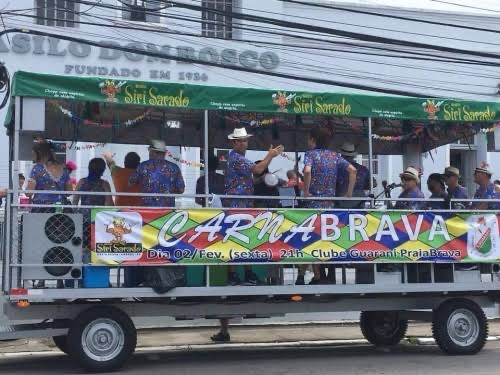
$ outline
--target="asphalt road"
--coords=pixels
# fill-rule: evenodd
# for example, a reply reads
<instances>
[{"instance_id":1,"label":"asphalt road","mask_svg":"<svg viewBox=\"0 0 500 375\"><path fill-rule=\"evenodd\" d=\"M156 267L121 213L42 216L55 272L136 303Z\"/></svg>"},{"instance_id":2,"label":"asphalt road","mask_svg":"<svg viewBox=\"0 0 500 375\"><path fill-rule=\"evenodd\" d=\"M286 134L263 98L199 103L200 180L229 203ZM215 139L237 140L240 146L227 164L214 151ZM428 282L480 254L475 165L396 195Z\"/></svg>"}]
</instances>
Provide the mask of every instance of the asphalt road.
<instances>
[{"instance_id":1,"label":"asphalt road","mask_svg":"<svg viewBox=\"0 0 500 375\"><path fill-rule=\"evenodd\" d=\"M180 353L168 352L159 352L137 353L120 373L142 375L161 374L189 375L193 374L214 375L261 375L328 374L332 373L343 374L426 374L473 374L477 375L498 373L500 353L500 342L490 342L482 352L474 356L446 356L435 346L401 346L388 350L382 350L366 345L285 349L269 348L256 350L240 349L235 350L229 349L184 352ZM0 360L0 374L78 374L82 373L67 356L57 354L48 356L32 356L4 359Z\"/></svg>"}]
</instances>

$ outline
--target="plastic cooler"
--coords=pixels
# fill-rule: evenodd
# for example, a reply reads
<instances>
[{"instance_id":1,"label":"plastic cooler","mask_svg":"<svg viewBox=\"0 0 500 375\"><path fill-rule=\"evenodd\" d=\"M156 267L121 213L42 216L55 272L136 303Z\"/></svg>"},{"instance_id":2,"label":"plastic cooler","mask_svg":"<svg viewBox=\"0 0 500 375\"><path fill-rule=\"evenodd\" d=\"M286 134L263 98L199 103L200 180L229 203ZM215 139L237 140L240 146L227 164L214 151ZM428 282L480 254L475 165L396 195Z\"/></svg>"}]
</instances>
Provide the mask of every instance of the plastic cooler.
<instances>
[{"instance_id":1,"label":"plastic cooler","mask_svg":"<svg viewBox=\"0 0 500 375\"><path fill-rule=\"evenodd\" d=\"M106 266L83 266L83 288L108 288L110 283L110 268Z\"/></svg>"}]
</instances>

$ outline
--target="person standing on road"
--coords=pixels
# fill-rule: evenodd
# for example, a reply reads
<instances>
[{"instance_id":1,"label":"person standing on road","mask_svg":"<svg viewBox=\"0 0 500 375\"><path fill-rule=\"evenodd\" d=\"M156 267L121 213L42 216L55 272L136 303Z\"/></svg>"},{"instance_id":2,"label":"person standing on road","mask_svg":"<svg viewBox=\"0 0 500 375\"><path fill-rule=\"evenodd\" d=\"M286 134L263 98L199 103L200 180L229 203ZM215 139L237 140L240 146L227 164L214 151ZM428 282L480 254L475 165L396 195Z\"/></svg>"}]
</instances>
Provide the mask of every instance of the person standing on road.
<instances>
[{"instance_id":1,"label":"person standing on road","mask_svg":"<svg viewBox=\"0 0 500 375\"><path fill-rule=\"evenodd\" d=\"M271 146L265 158L260 163L254 163L244 157L248 148L248 140L252 135L247 133L246 128L235 128L233 132L227 136L233 149L228 153L225 175L225 195L249 196L254 194L254 175L260 175L267 169L273 158L281 154L284 150L283 146L279 146L274 148ZM211 337L211 340L215 342L230 342L229 325L229 319L220 319L220 323L221 327L219 332ZM225 198L223 201L224 206L230 208L253 208L253 201L250 199L244 199ZM250 266L245 266L245 285L257 285L258 281L257 275L253 272ZM228 266L228 285L237 285L241 283L239 278L235 271L234 266Z\"/></svg>"}]
</instances>

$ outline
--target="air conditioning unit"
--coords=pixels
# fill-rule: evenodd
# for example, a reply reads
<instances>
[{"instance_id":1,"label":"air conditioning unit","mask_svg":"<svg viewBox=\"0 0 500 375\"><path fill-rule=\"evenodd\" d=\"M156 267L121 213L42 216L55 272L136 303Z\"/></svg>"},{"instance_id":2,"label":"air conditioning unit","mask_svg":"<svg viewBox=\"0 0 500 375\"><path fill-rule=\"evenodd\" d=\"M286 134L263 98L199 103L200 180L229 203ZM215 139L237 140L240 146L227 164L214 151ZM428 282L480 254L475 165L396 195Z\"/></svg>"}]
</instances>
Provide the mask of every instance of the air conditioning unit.
<instances>
[{"instance_id":1,"label":"air conditioning unit","mask_svg":"<svg viewBox=\"0 0 500 375\"><path fill-rule=\"evenodd\" d=\"M22 245L21 264L41 266L27 266L22 268L21 277L25 280L49 280L82 279L82 267L73 264L82 264L83 220L82 214L49 213L28 213L23 215L22 222Z\"/></svg>"}]
</instances>

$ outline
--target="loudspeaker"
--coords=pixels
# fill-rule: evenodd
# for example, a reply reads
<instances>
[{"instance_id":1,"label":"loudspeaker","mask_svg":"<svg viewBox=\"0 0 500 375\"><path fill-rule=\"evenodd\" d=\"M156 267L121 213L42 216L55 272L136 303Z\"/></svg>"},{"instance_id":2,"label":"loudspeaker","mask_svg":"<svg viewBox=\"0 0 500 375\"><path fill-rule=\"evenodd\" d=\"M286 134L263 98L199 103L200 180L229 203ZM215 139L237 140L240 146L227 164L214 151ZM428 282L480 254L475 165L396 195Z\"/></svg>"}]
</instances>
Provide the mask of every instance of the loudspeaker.
<instances>
[{"instance_id":1,"label":"loudspeaker","mask_svg":"<svg viewBox=\"0 0 500 375\"><path fill-rule=\"evenodd\" d=\"M21 275L23 280L49 280L82 279L82 267L73 264L82 264L83 218L82 214L48 213L27 213L22 216L22 246L21 263L28 265L36 264L41 266L31 266L23 267Z\"/></svg>"}]
</instances>

